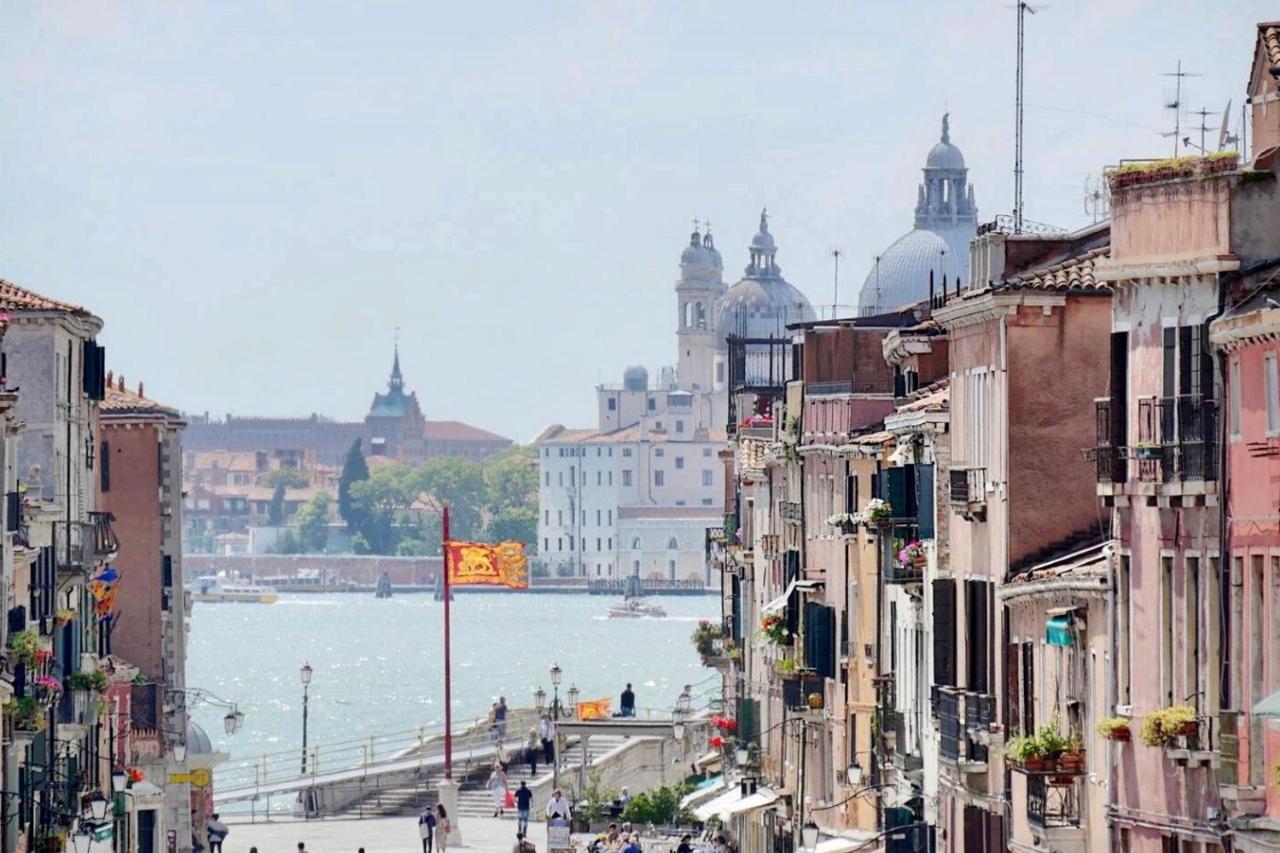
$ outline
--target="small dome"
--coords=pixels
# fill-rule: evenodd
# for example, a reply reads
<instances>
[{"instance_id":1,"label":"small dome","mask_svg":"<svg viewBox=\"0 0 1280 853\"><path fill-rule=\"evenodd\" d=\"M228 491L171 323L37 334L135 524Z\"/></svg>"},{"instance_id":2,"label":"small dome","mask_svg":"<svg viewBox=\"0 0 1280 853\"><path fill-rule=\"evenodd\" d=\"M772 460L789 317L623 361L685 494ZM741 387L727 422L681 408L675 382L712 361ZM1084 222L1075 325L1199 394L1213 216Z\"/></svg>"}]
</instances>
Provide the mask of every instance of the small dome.
<instances>
[{"instance_id":1,"label":"small dome","mask_svg":"<svg viewBox=\"0 0 1280 853\"><path fill-rule=\"evenodd\" d=\"M212 755L214 751L210 740L203 728L193 721L188 720L186 731L186 744L189 755Z\"/></svg>"},{"instance_id":2,"label":"small dome","mask_svg":"<svg viewBox=\"0 0 1280 853\"><path fill-rule=\"evenodd\" d=\"M646 368L640 365L635 365L625 368L623 376L623 384L625 389L629 391L644 391L648 389L648 373Z\"/></svg>"},{"instance_id":3,"label":"small dome","mask_svg":"<svg viewBox=\"0 0 1280 853\"><path fill-rule=\"evenodd\" d=\"M774 239L768 230L767 211L762 209L758 231L751 240L750 248L770 252L776 251L776 247Z\"/></svg>"},{"instance_id":4,"label":"small dome","mask_svg":"<svg viewBox=\"0 0 1280 853\"><path fill-rule=\"evenodd\" d=\"M929 152L926 163L926 169L965 169L965 162L962 152L955 146L947 142L938 142Z\"/></svg>"},{"instance_id":5,"label":"small dome","mask_svg":"<svg viewBox=\"0 0 1280 853\"><path fill-rule=\"evenodd\" d=\"M715 325L720 339L730 336L766 338L786 335L786 325L802 322L810 322L816 319L815 312L806 297L796 288L780 278L745 278L730 288L717 303Z\"/></svg>"},{"instance_id":6,"label":"small dome","mask_svg":"<svg viewBox=\"0 0 1280 853\"><path fill-rule=\"evenodd\" d=\"M944 274L951 285L968 272L968 232L958 231L944 235L928 230L916 229L903 236L888 247L868 274L860 294L859 313L864 315L884 313L921 301L929 295L929 273L933 270L935 287L940 291Z\"/></svg>"},{"instance_id":7,"label":"small dome","mask_svg":"<svg viewBox=\"0 0 1280 853\"><path fill-rule=\"evenodd\" d=\"M695 229L691 234L689 243L682 252L680 262L682 280L718 283L722 281L723 264L721 255L715 247L712 237L709 231L704 235Z\"/></svg>"}]
</instances>

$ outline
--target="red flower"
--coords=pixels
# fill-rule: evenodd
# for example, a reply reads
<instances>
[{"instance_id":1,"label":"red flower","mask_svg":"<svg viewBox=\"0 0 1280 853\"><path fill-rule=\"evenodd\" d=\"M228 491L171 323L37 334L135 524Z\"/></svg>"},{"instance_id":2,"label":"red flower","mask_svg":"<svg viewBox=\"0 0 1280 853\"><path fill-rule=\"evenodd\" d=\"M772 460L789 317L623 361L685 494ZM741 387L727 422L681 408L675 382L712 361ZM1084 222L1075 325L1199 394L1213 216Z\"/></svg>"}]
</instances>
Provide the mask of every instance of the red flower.
<instances>
[{"instance_id":1,"label":"red flower","mask_svg":"<svg viewBox=\"0 0 1280 853\"><path fill-rule=\"evenodd\" d=\"M719 736L714 736L710 739L709 743L712 748L719 748L723 747L724 743L724 739Z\"/></svg>"},{"instance_id":2,"label":"red flower","mask_svg":"<svg viewBox=\"0 0 1280 853\"><path fill-rule=\"evenodd\" d=\"M139 783L143 781L144 778L142 772L136 768L129 768L127 772L130 780L135 783Z\"/></svg>"}]
</instances>

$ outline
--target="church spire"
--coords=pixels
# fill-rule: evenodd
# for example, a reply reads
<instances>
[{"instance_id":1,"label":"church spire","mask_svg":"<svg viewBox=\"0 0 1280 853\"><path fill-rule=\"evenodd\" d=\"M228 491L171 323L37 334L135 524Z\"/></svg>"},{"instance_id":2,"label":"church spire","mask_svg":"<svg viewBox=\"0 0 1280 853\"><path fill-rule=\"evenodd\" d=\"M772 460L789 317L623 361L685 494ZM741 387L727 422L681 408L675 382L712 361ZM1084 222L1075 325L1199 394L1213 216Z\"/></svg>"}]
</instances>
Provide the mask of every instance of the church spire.
<instances>
[{"instance_id":1,"label":"church spire","mask_svg":"<svg viewBox=\"0 0 1280 853\"><path fill-rule=\"evenodd\" d=\"M398 345L398 331L397 334L397 340L394 346L394 354L393 365L388 385L389 390L393 393L402 392L404 384L399 360Z\"/></svg>"},{"instance_id":2,"label":"church spire","mask_svg":"<svg viewBox=\"0 0 1280 853\"><path fill-rule=\"evenodd\" d=\"M944 113L942 120L941 142L945 144L950 144L949 131L949 113Z\"/></svg>"}]
</instances>

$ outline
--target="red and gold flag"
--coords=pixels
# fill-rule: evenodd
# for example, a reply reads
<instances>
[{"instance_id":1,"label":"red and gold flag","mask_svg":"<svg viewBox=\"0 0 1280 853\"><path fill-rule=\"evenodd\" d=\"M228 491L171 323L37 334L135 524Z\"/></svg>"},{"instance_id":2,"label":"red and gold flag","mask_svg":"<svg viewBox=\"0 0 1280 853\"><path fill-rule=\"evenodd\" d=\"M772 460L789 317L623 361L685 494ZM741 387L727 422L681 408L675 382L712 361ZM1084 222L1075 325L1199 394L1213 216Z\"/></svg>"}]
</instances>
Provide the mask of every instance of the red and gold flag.
<instances>
[{"instance_id":1,"label":"red and gold flag","mask_svg":"<svg viewBox=\"0 0 1280 853\"><path fill-rule=\"evenodd\" d=\"M445 544L447 548L449 579L450 585L494 585L520 589L528 589L527 561L523 543L516 541L506 541L493 545L460 541L450 541Z\"/></svg>"},{"instance_id":2,"label":"red and gold flag","mask_svg":"<svg viewBox=\"0 0 1280 853\"><path fill-rule=\"evenodd\" d=\"M611 715L611 699L606 698L595 700L577 702L577 720L608 719Z\"/></svg>"}]
</instances>

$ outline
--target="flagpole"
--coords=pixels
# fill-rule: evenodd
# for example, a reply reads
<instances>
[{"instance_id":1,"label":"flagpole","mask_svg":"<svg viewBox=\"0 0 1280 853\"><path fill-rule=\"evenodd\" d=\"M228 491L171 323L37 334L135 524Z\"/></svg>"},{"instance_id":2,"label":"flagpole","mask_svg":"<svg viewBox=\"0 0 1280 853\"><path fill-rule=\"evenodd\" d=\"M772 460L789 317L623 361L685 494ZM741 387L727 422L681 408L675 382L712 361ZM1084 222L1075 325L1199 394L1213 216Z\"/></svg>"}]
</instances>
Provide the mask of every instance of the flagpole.
<instances>
[{"instance_id":1,"label":"flagpole","mask_svg":"<svg viewBox=\"0 0 1280 853\"><path fill-rule=\"evenodd\" d=\"M444 604L444 703L445 707L444 764L445 780L452 781L452 725L451 680L450 603L451 596L449 562L449 507L444 505L442 517L443 590Z\"/></svg>"}]
</instances>

